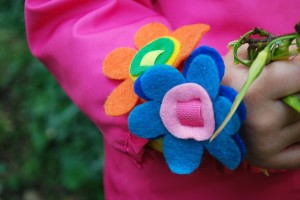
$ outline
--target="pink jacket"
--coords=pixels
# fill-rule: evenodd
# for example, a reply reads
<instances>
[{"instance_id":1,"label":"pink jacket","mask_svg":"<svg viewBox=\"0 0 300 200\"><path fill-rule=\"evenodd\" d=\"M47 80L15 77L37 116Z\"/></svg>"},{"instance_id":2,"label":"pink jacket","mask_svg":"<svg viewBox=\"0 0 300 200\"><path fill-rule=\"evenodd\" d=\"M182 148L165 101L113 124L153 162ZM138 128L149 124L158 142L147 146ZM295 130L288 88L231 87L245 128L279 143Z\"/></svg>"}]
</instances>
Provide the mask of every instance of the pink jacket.
<instances>
[{"instance_id":1,"label":"pink jacket","mask_svg":"<svg viewBox=\"0 0 300 200\"><path fill-rule=\"evenodd\" d=\"M283 199L300 200L300 170L294 170L281 173L275 173L268 177L260 173L253 172L253 168L244 164L235 171L228 173L213 160L209 158L205 159L199 170L190 175L174 175L169 171L161 153L145 147L147 140L135 137L128 132L127 121L127 116L119 117L110 117L105 114L103 107L106 98L109 94L120 82L110 80L102 74L102 61L109 52L118 47L134 47L133 38L136 31L145 24L151 22L160 22L173 29L183 25L197 23L208 23L212 29L205 35L200 44L205 44L215 47L223 54L227 51L226 46L228 42L237 38L243 33L257 26L263 27L274 33L279 33L293 31L293 27L300 18L300 3L296 0L253 0L249 1L219 0L187 0L183 1L175 0L59 0L26 0L25 11L26 23L29 46L34 56L42 61L74 102L96 125L104 136L105 156L104 181L106 199L121 200L149 199L160 200L200 199L209 200L230 199L234 200L245 199L266 199L279 200Z\"/></svg>"}]
</instances>

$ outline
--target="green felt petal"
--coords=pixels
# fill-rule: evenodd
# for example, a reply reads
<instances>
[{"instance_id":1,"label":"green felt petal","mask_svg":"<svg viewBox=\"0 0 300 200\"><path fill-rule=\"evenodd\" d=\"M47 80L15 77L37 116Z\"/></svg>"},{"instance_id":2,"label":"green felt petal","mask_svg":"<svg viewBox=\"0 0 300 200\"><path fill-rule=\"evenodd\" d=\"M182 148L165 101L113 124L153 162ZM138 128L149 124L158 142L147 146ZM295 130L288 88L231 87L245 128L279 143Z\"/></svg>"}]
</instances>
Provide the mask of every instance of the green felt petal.
<instances>
[{"instance_id":1,"label":"green felt petal","mask_svg":"<svg viewBox=\"0 0 300 200\"><path fill-rule=\"evenodd\" d=\"M170 60L174 61L177 56L179 49L180 44L179 43L175 38L167 37L163 37L155 40L148 44L138 51L138 52L131 62L130 71L131 76L136 77L140 76L143 73L150 67L157 64L170 64L169 62Z\"/></svg>"}]
</instances>

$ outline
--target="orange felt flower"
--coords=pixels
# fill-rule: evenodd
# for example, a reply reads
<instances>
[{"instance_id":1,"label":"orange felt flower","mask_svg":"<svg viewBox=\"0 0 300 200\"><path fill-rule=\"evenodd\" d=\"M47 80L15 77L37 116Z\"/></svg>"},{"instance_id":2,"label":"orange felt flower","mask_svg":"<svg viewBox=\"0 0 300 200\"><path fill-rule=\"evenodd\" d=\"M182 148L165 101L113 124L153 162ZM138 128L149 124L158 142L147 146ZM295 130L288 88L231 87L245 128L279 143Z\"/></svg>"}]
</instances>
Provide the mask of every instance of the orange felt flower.
<instances>
[{"instance_id":1,"label":"orange felt flower","mask_svg":"<svg viewBox=\"0 0 300 200\"><path fill-rule=\"evenodd\" d=\"M115 80L122 80L123 82L113 90L106 100L104 107L106 114L110 116L120 116L130 112L138 102L139 98L134 91L134 81L136 77L132 77L129 73L132 61L138 53L138 51L143 49L149 42L162 37L167 37L164 39L172 38L180 43L180 48L172 65L176 67L180 66L182 62L186 59L191 52L197 45L201 38L210 28L207 24L198 24L183 26L172 32L165 26L159 23L151 23L144 26L139 30L137 32L134 38L135 45L138 50L126 47L118 48L109 53L109 54L105 59L103 65L103 73L108 77Z\"/></svg>"}]
</instances>

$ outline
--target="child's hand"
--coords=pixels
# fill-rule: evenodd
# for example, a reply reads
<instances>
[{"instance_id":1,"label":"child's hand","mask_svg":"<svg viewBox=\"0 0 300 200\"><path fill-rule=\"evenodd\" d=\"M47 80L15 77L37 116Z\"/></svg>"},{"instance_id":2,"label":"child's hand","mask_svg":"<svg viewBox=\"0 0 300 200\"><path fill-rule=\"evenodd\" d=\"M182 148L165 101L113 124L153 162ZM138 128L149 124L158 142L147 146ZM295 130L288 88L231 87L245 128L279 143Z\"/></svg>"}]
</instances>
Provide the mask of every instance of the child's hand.
<instances>
[{"instance_id":1,"label":"child's hand","mask_svg":"<svg viewBox=\"0 0 300 200\"><path fill-rule=\"evenodd\" d=\"M262 168L285 169L300 168L300 114L282 102L280 99L285 96L300 92L300 60L297 58L291 61L280 61L274 62L265 67L262 73L253 84L250 88L244 99L247 109L247 119L240 132L244 139L248 150L248 161L252 164ZM223 83L239 90L246 79L248 69L241 65L233 66L233 54L231 52L225 56L226 71Z\"/></svg>"}]
</instances>

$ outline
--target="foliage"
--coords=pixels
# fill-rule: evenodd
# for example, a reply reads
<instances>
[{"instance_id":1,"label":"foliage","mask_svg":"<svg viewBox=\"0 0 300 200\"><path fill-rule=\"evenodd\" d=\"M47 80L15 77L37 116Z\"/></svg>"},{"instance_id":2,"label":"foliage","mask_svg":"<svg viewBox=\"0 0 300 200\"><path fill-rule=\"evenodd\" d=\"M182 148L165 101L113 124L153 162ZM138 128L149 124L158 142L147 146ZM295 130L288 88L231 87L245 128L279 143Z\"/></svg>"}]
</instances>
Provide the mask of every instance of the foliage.
<instances>
[{"instance_id":1,"label":"foliage","mask_svg":"<svg viewBox=\"0 0 300 200\"><path fill-rule=\"evenodd\" d=\"M0 85L0 199L21 199L103 199L102 178L103 157L102 142L101 136L96 128L78 109L63 92L48 71L35 59L31 56L26 43L23 15L23 0L0 0Z\"/></svg>"}]
</instances>

